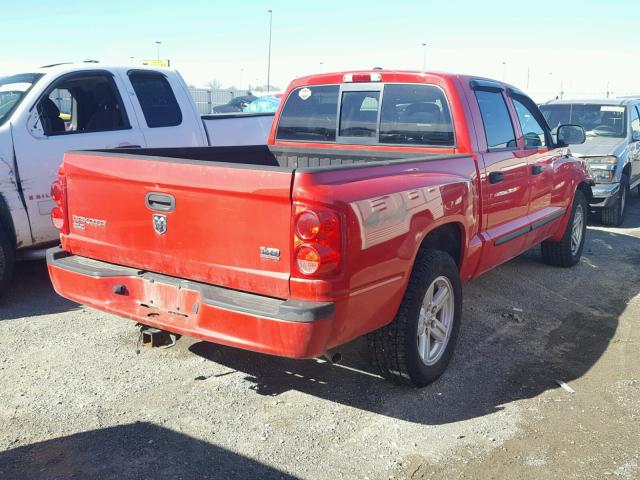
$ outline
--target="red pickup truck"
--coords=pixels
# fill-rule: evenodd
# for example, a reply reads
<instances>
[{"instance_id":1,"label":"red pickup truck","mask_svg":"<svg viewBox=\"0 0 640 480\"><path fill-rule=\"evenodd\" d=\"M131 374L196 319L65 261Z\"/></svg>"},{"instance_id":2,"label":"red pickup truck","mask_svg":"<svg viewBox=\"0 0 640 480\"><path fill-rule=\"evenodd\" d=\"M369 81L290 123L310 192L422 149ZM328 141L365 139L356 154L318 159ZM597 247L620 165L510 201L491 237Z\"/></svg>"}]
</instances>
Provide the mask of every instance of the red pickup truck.
<instances>
[{"instance_id":1,"label":"red pickup truck","mask_svg":"<svg viewBox=\"0 0 640 480\"><path fill-rule=\"evenodd\" d=\"M315 357L367 333L375 362L383 375L419 387L440 377L450 359L460 326L462 297L461 284L541 243L543 261L566 268L575 264L582 254L592 180L584 164L570 155L567 144L584 142L584 130L574 125L559 126L555 141L534 102L516 88L491 80L461 75L376 70L318 75L292 82L276 115L268 146L67 152L51 194L57 205L51 215L61 234L61 246L48 251L48 267L56 292L68 298L160 329L259 352L295 358Z\"/></svg>"}]
</instances>

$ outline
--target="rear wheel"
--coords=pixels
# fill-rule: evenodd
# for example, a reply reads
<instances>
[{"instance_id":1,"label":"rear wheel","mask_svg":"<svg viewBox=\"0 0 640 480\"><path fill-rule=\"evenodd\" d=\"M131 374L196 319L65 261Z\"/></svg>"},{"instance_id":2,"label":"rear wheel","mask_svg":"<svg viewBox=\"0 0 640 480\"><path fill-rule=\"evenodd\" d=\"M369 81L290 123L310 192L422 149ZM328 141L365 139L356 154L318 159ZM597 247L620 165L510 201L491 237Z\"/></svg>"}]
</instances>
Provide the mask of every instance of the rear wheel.
<instances>
[{"instance_id":1,"label":"rear wheel","mask_svg":"<svg viewBox=\"0 0 640 480\"><path fill-rule=\"evenodd\" d=\"M573 203L571 217L567 225L562 238L559 242L546 241L541 244L543 261L548 264L563 267L570 267L578 263L580 259L584 245L586 235L588 204L584 194L580 190L576 190Z\"/></svg>"},{"instance_id":2,"label":"rear wheel","mask_svg":"<svg viewBox=\"0 0 640 480\"><path fill-rule=\"evenodd\" d=\"M457 265L447 253L435 250L421 250L417 256L405 295L395 318L390 324L368 335L368 342L373 362L382 375L397 382L422 387L431 383L441 376L450 361L458 335L461 320L462 292Z\"/></svg>"},{"instance_id":3,"label":"rear wheel","mask_svg":"<svg viewBox=\"0 0 640 480\"><path fill-rule=\"evenodd\" d=\"M8 285L13 275L15 254L13 246L9 239L9 238L2 226L0 224L0 296Z\"/></svg>"},{"instance_id":4,"label":"rear wheel","mask_svg":"<svg viewBox=\"0 0 640 480\"><path fill-rule=\"evenodd\" d=\"M621 179L619 192L615 204L611 207L601 209L601 222L605 225L618 226L623 222L626 211L626 206L629 194L629 179L626 175L622 175Z\"/></svg>"}]
</instances>

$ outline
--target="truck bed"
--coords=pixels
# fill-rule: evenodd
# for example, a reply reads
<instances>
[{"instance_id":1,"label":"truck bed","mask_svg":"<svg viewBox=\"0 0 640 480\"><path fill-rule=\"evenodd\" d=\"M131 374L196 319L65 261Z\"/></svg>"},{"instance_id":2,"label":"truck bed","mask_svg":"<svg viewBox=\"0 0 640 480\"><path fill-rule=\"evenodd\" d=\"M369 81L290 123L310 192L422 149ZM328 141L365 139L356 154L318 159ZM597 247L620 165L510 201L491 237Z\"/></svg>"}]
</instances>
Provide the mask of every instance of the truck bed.
<instances>
[{"instance_id":1,"label":"truck bed","mask_svg":"<svg viewBox=\"0 0 640 480\"><path fill-rule=\"evenodd\" d=\"M111 155L125 155L130 158L170 161L180 163L204 162L259 166L281 169L289 171L301 169L308 172L317 169L326 169L362 167L374 164L377 166L392 163L415 162L439 160L463 156L450 154L446 155L390 151L359 151L330 148L312 148L279 147L263 145L248 146L192 147L178 148L148 148L134 149L96 150L95 152L105 153Z\"/></svg>"}]
</instances>

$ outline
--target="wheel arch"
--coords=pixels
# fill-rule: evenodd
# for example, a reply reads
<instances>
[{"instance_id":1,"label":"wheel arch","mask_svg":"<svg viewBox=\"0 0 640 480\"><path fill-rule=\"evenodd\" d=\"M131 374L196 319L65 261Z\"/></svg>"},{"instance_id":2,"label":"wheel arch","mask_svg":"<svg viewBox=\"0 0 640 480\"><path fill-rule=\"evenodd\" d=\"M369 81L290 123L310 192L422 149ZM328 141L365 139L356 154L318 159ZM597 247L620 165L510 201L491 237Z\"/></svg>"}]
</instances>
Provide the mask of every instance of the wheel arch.
<instances>
[{"instance_id":1,"label":"wheel arch","mask_svg":"<svg viewBox=\"0 0 640 480\"><path fill-rule=\"evenodd\" d=\"M419 246L419 250L425 250L430 249L442 251L449 254L454 260L459 269L461 268L464 251L464 246L465 230L463 224L458 221L451 221L446 223L440 224L429 230L425 233Z\"/></svg>"},{"instance_id":2,"label":"wheel arch","mask_svg":"<svg viewBox=\"0 0 640 480\"><path fill-rule=\"evenodd\" d=\"M592 188L591 184L587 181L581 181L577 186L577 190L579 190L584 194L586 198L588 203L592 203L591 202L593 198Z\"/></svg>"}]
</instances>

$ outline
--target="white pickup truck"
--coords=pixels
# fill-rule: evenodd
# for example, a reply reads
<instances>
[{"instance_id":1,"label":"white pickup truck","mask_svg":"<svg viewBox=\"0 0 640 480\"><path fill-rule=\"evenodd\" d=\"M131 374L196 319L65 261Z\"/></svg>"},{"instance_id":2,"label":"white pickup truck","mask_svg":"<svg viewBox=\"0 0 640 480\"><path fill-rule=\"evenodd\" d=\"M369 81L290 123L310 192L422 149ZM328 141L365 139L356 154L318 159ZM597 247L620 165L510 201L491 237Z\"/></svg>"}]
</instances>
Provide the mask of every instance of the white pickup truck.
<instances>
[{"instance_id":1,"label":"white pickup truck","mask_svg":"<svg viewBox=\"0 0 640 480\"><path fill-rule=\"evenodd\" d=\"M50 213L53 203L49 191L65 151L75 150L150 147L185 147L237 145L258 145L266 143L274 114L231 114L200 116L186 84L178 72L171 69L148 67L113 67L92 63L55 65L0 78L0 293L10 280L16 257L37 257L44 247L58 240L58 233L51 223Z\"/></svg>"}]
</instances>

